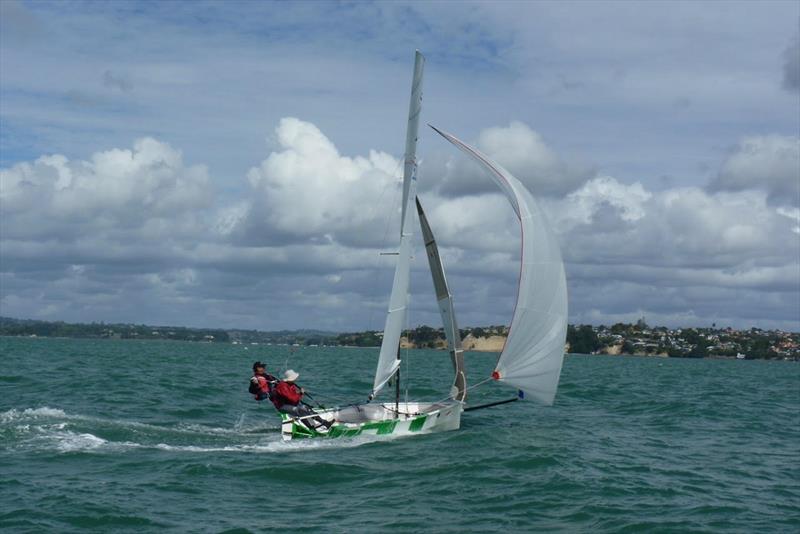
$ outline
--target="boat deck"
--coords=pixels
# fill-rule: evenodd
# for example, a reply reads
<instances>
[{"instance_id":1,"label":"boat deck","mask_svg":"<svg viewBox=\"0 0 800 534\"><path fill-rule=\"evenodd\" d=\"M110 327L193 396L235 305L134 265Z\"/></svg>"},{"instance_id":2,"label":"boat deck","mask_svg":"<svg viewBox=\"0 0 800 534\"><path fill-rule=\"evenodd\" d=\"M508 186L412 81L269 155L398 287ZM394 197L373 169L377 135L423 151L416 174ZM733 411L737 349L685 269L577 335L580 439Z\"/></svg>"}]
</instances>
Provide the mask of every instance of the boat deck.
<instances>
[{"instance_id":1,"label":"boat deck","mask_svg":"<svg viewBox=\"0 0 800 534\"><path fill-rule=\"evenodd\" d=\"M407 402L401 402L396 407L395 403L363 404L344 407L336 411L324 412L320 415L332 414L337 422L356 424L378 421L399 419L404 420L423 414L434 412L443 408L452 406L454 402L427 403Z\"/></svg>"}]
</instances>

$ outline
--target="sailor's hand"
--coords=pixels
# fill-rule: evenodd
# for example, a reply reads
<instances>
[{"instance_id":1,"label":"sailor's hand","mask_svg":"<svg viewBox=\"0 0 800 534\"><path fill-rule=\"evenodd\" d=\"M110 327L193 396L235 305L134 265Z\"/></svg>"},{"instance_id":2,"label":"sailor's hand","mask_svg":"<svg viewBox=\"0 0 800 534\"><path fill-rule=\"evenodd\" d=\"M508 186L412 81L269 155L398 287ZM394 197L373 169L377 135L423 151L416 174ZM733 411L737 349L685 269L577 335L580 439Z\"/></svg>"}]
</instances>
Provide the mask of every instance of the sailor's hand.
<instances>
[{"instance_id":1,"label":"sailor's hand","mask_svg":"<svg viewBox=\"0 0 800 534\"><path fill-rule=\"evenodd\" d=\"M254 384L258 384L258 378L254 376L249 380Z\"/></svg>"},{"instance_id":2,"label":"sailor's hand","mask_svg":"<svg viewBox=\"0 0 800 534\"><path fill-rule=\"evenodd\" d=\"M305 392L304 388L300 388L300 393L302 394L306 393Z\"/></svg>"}]
</instances>

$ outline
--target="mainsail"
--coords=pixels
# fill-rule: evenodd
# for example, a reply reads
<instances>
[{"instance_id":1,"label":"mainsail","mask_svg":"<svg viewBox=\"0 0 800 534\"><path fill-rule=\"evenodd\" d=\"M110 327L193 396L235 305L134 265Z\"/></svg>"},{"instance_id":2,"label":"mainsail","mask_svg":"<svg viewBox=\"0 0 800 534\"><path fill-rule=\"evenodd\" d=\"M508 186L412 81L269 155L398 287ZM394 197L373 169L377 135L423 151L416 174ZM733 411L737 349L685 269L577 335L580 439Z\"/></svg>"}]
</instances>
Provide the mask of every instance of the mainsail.
<instances>
[{"instance_id":1,"label":"mainsail","mask_svg":"<svg viewBox=\"0 0 800 534\"><path fill-rule=\"evenodd\" d=\"M423 55L417 50L415 57L415 65L409 109L406 142L404 159L403 198L401 220L400 245L381 348L371 397L378 393L398 369L400 364L399 351L400 336L405 323L408 300L412 230L413 226L412 221L414 211L409 204L416 198L416 148L418 135L419 117L421 109L423 69L425 60Z\"/></svg>"},{"instance_id":2,"label":"mainsail","mask_svg":"<svg viewBox=\"0 0 800 534\"><path fill-rule=\"evenodd\" d=\"M558 244L542 212L533 197L520 181L491 159L455 137L432 126L436 132L480 163L505 194L520 221L522 244L520 276L516 305L507 340L492 377L520 389L522 398L532 397L546 404L553 404L563 361L567 327L567 293L565 272Z\"/></svg>"},{"instance_id":3,"label":"mainsail","mask_svg":"<svg viewBox=\"0 0 800 534\"><path fill-rule=\"evenodd\" d=\"M443 266L435 239L418 197L416 203L423 238L428 258L438 305L450 354L454 369L455 377L451 393L453 400L464 401L466 397L466 379L461 336L456 321L453 300L446 279Z\"/></svg>"}]
</instances>

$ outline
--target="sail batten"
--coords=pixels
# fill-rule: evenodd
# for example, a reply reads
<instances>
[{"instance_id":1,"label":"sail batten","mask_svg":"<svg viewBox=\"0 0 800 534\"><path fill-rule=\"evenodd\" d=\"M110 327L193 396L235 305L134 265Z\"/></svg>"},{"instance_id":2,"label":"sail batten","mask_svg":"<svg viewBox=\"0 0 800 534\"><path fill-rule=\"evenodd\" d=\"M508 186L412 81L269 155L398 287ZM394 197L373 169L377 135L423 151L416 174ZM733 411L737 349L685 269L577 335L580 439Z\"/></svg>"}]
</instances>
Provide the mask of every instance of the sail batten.
<instances>
[{"instance_id":1,"label":"sail batten","mask_svg":"<svg viewBox=\"0 0 800 534\"><path fill-rule=\"evenodd\" d=\"M377 394L397 371L400 363L398 352L401 334L406 321L409 287L413 212L409 204L416 196L416 148L418 135L419 115L421 110L422 84L425 57L417 51L415 57L415 63L409 109L404 159L403 192L400 232L400 244L383 336L371 397Z\"/></svg>"},{"instance_id":2,"label":"sail batten","mask_svg":"<svg viewBox=\"0 0 800 534\"><path fill-rule=\"evenodd\" d=\"M530 193L521 182L501 166L477 150L449 134L431 126L438 133L458 148L480 163L506 196L520 222L522 246L517 300L507 339L493 374L497 379L524 392L523 398L534 398L545 404L553 404L563 361L567 326L567 293L565 272L558 244L543 213Z\"/></svg>"}]
</instances>

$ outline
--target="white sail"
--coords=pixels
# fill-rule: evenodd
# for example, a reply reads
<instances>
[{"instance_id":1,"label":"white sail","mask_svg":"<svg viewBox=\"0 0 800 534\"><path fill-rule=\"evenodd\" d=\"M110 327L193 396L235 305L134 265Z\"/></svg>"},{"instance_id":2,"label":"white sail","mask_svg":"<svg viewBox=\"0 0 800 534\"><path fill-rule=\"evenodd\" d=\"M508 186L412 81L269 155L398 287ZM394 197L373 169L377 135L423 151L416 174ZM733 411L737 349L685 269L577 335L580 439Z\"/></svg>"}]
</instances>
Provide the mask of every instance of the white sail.
<instances>
[{"instance_id":1,"label":"white sail","mask_svg":"<svg viewBox=\"0 0 800 534\"><path fill-rule=\"evenodd\" d=\"M404 158L403 201L401 219L401 233L398 257L379 358L371 396L376 395L397 370L400 364L399 351L400 338L406 318L410 269L411 243L413 225L411 221L414 211L409 205L416 198L416 147L418 135L419 116L421 108L424 56L417 50L415 57L415 65L409 109L405 153Z\"/></svg>"},{"instance_id":2,"label":"white sail","mask_svg":"<svg viewBox=\"0 0 800 534\"><path fill-rule=\"evenodd\" d=\"M455 376L450 398L463 402L466 398L466 377L461 336L456 321L453 298L447 283L443 265L435 238L418 197L416 202L422 235L427 253L438 306L442 320L449 351L453 365Z\"/></svg>"},{"instance_id":3,"label":"white sail","mask_svg":"<svg viewBox=\"0 0 800 534\"><path fill-rule=\"evenodd\" d=\"M479 162L506 195L520 221L522 246L520 276L516 305L507 340L492 377L520 389L522 398L534 398L546 404L553 404L563 361L567 327L567 294L565 273L559 247L546 219L533 197L523 184L506 170L477 150L449 134L432 127L447 140Z\"/></svg>"}]
</instances>

